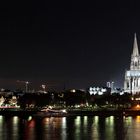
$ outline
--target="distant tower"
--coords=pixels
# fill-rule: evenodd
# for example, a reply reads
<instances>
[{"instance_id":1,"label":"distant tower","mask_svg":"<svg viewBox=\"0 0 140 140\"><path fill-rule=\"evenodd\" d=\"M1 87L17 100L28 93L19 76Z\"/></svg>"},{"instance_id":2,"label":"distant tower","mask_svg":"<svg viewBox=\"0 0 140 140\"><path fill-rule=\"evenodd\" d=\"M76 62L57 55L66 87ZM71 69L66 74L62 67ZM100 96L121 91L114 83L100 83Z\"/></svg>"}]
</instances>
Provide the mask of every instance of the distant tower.
<instances>
[{"instance_id":1,"label":"distant tower","mask_svg":"<svg viewBox=\"0 0 140 140\"><path fill-rule=\"evenodd\" d=\"M140 57L138 47L136 34L135 33L134 38L133 51L131 57L130 70L127 70L125 73L124 89L124 92L132 93L133 95L137 93L140 93Z\"/></svg>"},{"instance_id":2,"label":"distant tower","mask_svg":"<svg viewBox=\"0 0 140 140\"><path fill-rule=\"evenodd\" d=\"M111 86L110 82L107 82L106 85L109 89Z\"/></svg>"}]
</instances>

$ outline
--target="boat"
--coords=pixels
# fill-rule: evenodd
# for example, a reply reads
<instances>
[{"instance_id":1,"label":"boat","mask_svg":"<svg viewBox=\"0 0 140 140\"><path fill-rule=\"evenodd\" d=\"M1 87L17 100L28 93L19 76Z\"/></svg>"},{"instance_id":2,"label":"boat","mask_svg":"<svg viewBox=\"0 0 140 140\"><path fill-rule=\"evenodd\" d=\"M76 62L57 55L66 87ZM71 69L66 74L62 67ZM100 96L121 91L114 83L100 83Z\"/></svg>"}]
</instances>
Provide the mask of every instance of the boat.
<instances>
[{"instance_id":1,"label":"boat","mask_svg":"<svg viewBox=\"0 0 140 140\"><path fill-rule=\"evenodd\" d=\"M64 117L68 116L68 114L66 110L64 109L59 110L57 109L50 109L46 108L48 109L44 109L40 111L33 115L35 117Z\"/></svg>"}]
</instances>

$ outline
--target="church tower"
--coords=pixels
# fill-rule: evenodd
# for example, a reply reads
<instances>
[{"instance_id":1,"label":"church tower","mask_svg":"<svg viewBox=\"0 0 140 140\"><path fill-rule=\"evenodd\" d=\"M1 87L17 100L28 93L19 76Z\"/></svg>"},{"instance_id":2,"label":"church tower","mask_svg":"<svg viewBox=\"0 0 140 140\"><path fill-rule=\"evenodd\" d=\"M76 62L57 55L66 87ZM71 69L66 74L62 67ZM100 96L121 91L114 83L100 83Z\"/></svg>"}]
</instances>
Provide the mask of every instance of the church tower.
<instances>
[{"instance_id":1,"label":"church tower","mask_svg":"<svg viewBox=\"0 0 140 140\"><path fill-rule=\"evenodd\" d=\"M132 55L131 56L131 61L130 70L140 70L140 59L138 47L136 35L135 33L134 38L133 51Z\"/></svg>"},{"instance_id":2,"label":"church tower","mask_svg":"<svg viewBox=\"0 0 140 140\"><path fill-rule=\"evenodd\" d=\"M136 34L135 33L134 38L133 51L131 57L130 70L127 70L125 73L124 89L124 92L132 93L133 95L139 93L140 93L140 57L138 47Z\"/></svg>"}]
</instances>

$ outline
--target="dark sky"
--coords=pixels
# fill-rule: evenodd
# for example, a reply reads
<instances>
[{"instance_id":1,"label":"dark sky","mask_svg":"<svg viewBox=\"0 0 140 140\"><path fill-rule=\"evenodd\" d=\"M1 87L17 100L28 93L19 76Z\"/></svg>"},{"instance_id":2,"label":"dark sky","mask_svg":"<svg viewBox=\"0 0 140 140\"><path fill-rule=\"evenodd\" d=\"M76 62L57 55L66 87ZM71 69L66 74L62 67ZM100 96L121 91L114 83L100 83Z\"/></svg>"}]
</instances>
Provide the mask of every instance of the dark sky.
<instances>
[{"instance_id":1,"label":"dark sky","mask_svg":"<svg viewBox=\"0 0 140 140\"><path fill-rule=\"evenodd\" d=\"M100 1L92 3L69 3L71 2L63 3L62 2L56 3L48 3L45 1L34 1L25 3L12 1L11 3L5 3L0 5L0 65L1 63L0 71L0 87L9 88L17 88L18 84L16 80L30 81L32 88L38 88L43 83L54 89L62 89L64 85L68 88L85 88L96 85L101 86L105 86L107 81L114 81L116 86L123 86L123 82L125 70L129 68L130 58L132 49L134 34L136 31L139 45L140 47L140 12L139 3L132 2L124 2L113 3Z\"/></svg>"}]
</instances>

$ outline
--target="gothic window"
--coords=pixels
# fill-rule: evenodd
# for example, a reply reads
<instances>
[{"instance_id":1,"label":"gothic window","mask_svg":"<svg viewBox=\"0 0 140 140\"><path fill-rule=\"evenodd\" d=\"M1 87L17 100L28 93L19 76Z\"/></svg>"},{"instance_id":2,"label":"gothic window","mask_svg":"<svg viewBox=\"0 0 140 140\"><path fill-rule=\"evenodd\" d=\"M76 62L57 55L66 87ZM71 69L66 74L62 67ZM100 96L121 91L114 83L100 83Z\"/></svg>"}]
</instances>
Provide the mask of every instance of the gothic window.
<instances>
[{"instance_id":1,"label":"gothic window","mask_svg":"<svg viewBox=\"0 0 140 140\"><path fill-rule=\"evenodd\" d=\"M135 68L137 66L137 62L135 62Z\"/></svg>"},{"instance_id":2,"label":"gothic window","mask_svg":"<svg viewBox=\"0 0 140 140\"><path fill-rule=\"evenodd\" d=\"M127 80L127 88L129 88L129 82Z\"/></svg>"}]
</instances>

